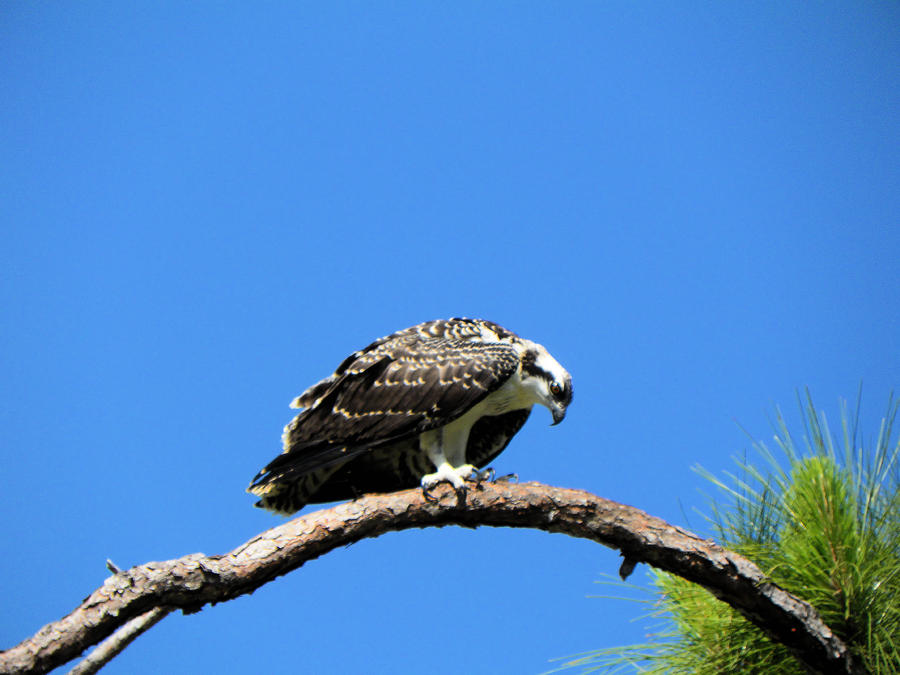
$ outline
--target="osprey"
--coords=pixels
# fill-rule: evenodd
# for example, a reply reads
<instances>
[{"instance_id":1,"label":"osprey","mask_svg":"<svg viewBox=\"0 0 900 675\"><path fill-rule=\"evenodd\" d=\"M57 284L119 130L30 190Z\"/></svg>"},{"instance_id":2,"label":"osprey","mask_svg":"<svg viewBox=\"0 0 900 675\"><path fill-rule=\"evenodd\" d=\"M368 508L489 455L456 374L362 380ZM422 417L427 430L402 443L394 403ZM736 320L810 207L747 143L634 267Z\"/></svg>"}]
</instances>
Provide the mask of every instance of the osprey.
<instances>
[{"instance_id":1,"label":"osprey","mask_svg":"<svg viewBox=\"0 0 900 675\"><path fill-rule=\"evenodd\" d=\"M487 472L479 471L501 452L526 421L534 404L542 404L550 410L554 425L562 421L573 396L571 376L543 347L486 320L458 318L426 322L385 336L347 357L333 374L306 390L290 404L303 410L283 429L283 452L259 472L247 490L261 498L255 506L286 514L299 510L306 504L351 499L368 492L389 492L421 485L426 494L440 482L449 482L458 491L464 491L466 480L481 480Z\"/></svg>"}]
</instances>

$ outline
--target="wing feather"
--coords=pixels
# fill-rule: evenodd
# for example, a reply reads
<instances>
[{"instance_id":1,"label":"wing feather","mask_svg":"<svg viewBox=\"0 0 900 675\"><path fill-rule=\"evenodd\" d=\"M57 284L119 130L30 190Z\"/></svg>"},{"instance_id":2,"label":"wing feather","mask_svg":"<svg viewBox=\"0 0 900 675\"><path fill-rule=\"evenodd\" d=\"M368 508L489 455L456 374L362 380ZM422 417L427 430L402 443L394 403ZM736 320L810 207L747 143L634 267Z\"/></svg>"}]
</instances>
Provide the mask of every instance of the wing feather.
<instances>
[{"instance_id":1,"label":"wing feather","mask_svg":"<svg viewBox=\"0 0 900 675\"><path fill-rule=\"evenodd\" d=\"M368 356L377 355L392 348L393 343L409 337L420 340L439 338L447 340L467 340L476 339L482 336L482 325L487 327L501 338L518 337L493 322L463 318L454 318L447 320L439 319L426 322L387 335L372 342L364 348L353 353L343 360L333 374L310 387L292 402L291 407L300 408L308 408L314 405L335 383L342 375Z\"/></svg>"}]
</instances>

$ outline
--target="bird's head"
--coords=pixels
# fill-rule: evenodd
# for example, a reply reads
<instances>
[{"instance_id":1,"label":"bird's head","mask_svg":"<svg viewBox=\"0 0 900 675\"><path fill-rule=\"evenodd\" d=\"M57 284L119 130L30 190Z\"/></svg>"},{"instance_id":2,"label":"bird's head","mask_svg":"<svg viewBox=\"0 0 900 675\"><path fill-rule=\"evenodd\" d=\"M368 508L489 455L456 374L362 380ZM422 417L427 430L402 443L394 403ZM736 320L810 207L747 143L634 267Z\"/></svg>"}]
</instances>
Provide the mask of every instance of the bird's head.
<instances>
[{"instance_id":1,"label":"bird's head","mask_svg":"<svg viewBox=\"0 0 900 675\"><path fill-rule=\"evenodd\" d=\"M572 378L569 374L542 345L529 342L522 357L522 384L531 394L535 403L539 403L548 408L553 418L553 425L560 423L565 417L567 409L573 398Z\"/></svg>"}]
</instances>

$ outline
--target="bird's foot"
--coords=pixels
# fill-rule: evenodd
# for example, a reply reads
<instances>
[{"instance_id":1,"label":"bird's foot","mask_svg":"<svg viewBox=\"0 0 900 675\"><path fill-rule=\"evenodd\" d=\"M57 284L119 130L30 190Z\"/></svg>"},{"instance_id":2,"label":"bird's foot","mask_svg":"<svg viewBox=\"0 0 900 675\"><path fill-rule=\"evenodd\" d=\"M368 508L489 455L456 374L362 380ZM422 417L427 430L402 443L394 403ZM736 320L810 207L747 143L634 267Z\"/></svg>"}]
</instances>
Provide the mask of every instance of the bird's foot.
<instances>
[{"instance_id":1,"label":"bird's foot","mask_svg":"<svg viewBox=\"0 0 900 675\"><path fill-rule=\"evenodd\" d=\"M450 483L456 492L459 499L464 501L467 490L466 480L474 480L479 483L481 474L473 465L469 464L454 467L445 462L438 466L436 472L423 476L420 483L426 500L430 502L438 502L437 498L431 494L431 490L441 483L446 482Z\"/></svg>"},{"instance_id":2,"label":"bird's foot","mask_svg":"<svg viewBox=\"0 0 900 675\"><path fill-rule=\"evenodd\" d=\"M493 482L495 479L495 469L488 467L481 470L476 470L469 479L475 481L476 488L480 489L483 482Z\"/></svg>"},{"instance_id":3,"label":"bird's foot","mask_svg":"<svg viewBox=\"0 0 900 675\"><path fill-rule=\"evenodd\" d=\"M506 474L501 476L497 476L495 471L492 467L488 467L480 470L475 470L471 476L466 480L474 480L476 487L480 487L481 483L486 482L509 483L518 482L518 475L514 473Z\"/></svg>"}]
</instances>

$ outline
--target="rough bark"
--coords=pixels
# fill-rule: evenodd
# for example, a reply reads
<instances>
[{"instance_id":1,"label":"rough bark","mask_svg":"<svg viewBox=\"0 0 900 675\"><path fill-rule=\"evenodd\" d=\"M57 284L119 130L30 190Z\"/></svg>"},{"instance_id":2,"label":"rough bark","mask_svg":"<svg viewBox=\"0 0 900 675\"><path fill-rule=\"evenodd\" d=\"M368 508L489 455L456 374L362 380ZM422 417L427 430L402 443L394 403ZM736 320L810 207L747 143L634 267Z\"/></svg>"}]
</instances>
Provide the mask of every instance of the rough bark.
<instances>
[{"instance_id":1,"label":"rough bark","mask_svg":"<svg viewBox=\"0 0 900 675\"><path fill-rule=\"evenodd\" d=\"M623 552L623 574L640 561L704 586L788 648L812 673L864 673L853 663L848 649L821 620L814 607L769 582L751 561L632 507L619 504L579 490L556 488L536 483L521 484L487 483L470 491L462 503L448 486L436 489L437 502L428 502L419 489L366 497L303 516L262 533L223 556L192 554L175 560L147 563L113 575L67 616L47 626L18 645L0 653L0 673L44 673L79 656L87 648L108 637L130 621L157 608L180 609L186 613L251 592L270 581L335 548L392 531L420 527L454 525L469 527L492 526L533 528L589 539Z\"/></svg>"}]
</instances>

